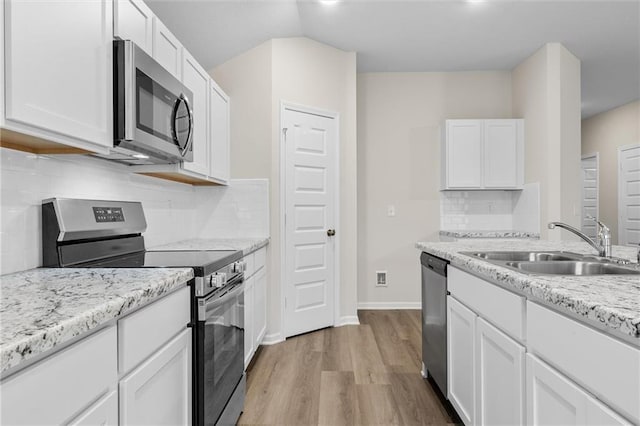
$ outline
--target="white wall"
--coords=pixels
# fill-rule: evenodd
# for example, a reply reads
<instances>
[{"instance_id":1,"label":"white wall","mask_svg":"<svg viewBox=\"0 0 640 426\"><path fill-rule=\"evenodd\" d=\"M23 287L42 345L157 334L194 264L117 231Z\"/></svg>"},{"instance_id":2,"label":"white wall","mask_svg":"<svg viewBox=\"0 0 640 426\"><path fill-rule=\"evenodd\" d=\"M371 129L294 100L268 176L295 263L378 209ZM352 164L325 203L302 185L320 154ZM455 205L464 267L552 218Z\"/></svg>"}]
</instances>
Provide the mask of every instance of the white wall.
<instances>
[{"instance_id":1,"label":"white wall","mask_svg":"<svg viewBox=\"0 0 640 426\"><path fill-rule=\"evenodd\" d=\"M512 71L513 93L513 115L525 119L525 183L540 182L540 206L541 238L558 239L572 239L572 234L558 231L549 232L546 225L550 221L562 221L578 227L580 226L580 95L580 62L568 50L558 43L549 43L541 48Z\"/></svg>"},{"instance_id":2,"label":"white wall","mask_svg":"<svg viewBox=\"0 0 640 426\"><path fill-rule=\"evenodd\" d=\"M142 201L148 226L144 236L147 247L194 237L265 236L268 231L267 217L261 217L266 209L268 189L265 181L246 181L233 180L230 187L195 187L164 180L128 173L125 166L85 156L73 155L57 156L32 154L0 147L0 275L41 266L41 203L44 198L59 197L135 201ZM238 227L239 221L231 217L230 210L240 213L248 225L245 229ZM229 235L229 229L238 231L238 235ZM225 235L217 235L225 230Z\"/></svg>"},{"instance_id":3,"label":"white wall","mask_svg":"<svg viewBox=\"0 0 640 426\"><path fill-rule=\"evenodd\" d=\"M418 307L420 298L420 280L419 253L414 247L415 241L428 240L438 241L440 226L440 126L445 119L468 118L511 118L511 76L509 71L498 72L424 73L358 73L358 301L360 307ZM388 270L388 287L375 287L375 270ZM396 217L387 217L388 205L395 205Z\"/></svg>"},{"instance_id":4,"label":"white wall","mask_svg":"<svg viewBox=\"0 0 640 426\"><path fill-rule=\"evenodd\" d=\"M243 165L234 162L233 176L245 178L261 177L270 179L270 269L268 300L269 305L267 338L272 341L281 338L281 283L280 180L280 102L285 101L340 113L340 229L336 229L340 236L341 294L340 316L346 321L356 316L357 249L356 186L357 182L356 145L356 70L355 53L342 51L305 38L272 39L210 71L214 78L231 98L231 115L244 116L246 120L232 119L231 140L235 149L251 156L261 156ZM254 125L249 119L253 114L261 118L256 127L249 132L245 127ZM270 116L270 124L262 119Z\"/></svg>"},{"instance_id":5,"label":"white wall","mask_svg":"<svg viewBox=\"0 0 640 426\"><path fill-rule=\"evenodd\" d=\"M618 148L622 146L640 143L640 101L636 101L594 116L582 121L582 155L599 153L599 209L600 219L611 229L612 241L616 245L618 237Z\"/></svg>"}]
</instances>

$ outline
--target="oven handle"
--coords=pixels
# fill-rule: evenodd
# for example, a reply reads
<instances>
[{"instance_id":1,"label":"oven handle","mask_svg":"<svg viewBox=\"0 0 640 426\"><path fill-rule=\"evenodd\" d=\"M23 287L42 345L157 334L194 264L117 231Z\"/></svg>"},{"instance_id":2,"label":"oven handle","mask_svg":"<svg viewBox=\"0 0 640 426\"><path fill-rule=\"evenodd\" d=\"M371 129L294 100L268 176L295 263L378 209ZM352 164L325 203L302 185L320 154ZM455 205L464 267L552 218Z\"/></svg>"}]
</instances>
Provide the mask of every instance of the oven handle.
<instances>
[{"instance_id":1,"label":"oven handle","mask_svg":"<svg viewBox=\"0 0 640 426\"><path fill-rule=\"evenodd\" d=\"M226 303L230 300L236 297L244 291L245 285L243 281L242 283L235 288L231 291L218 298L219 297L214 297L210 299L202 299L198 301L198 321L206 321L208 314L213 310Z\"/></svg>"}]
</instances>

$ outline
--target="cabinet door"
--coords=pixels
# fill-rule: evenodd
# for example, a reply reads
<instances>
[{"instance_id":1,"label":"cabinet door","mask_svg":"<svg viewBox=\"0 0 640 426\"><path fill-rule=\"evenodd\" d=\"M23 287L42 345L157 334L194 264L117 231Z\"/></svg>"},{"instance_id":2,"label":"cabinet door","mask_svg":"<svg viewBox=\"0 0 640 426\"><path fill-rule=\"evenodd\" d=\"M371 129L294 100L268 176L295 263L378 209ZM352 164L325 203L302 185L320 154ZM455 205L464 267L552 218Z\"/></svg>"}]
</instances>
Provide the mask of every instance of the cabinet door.
<instances>
[{"instance_id":1,"label":"cabinet door","mask_svg":"<svg viewBox=\"0 0 640 426\"><path fill-rule=\"evenodd\" d=\"M6 23L5 33L6 119L22 125L27 125L68 137L108 147L113 146L112 119L113 102L112 83L112 0L80 1L56 1L42 0L26 1L8 0L4 3Z\"/></svg>"},{"instance_id":2,"label":"cabinet door","mask_svg":"<svg viewBox=\"0 0 640 426\"><path fill-rule=\"evenodd\" d=\"M256 350L260 346L266 332L266 317L267 277L265 268L263 268L255 275L254 288L254 346Z\"/></svg>"},{"instance_id":3,"label":"cabinet door","mask_svg":"<svg viewBox=\"0 0 640 426\"><path fill-rule=\"evenodd\" d=\"M244 342L245 370L248 365L255 351L254 340L254 335L255 331L254 326L254 286L255 278L251 277L245 281L244 308L244 323L245 327L244 332Z\"/></svg>"},{"instance_id":4,"label":"cabinet door","mask_svg":"<svg viewBox=\"0 0 640 426\"><path fill-rule=\"evenodd\" d=\"M153 25L153 13L149 7L141 0L114 0L114 8L113 35L124 40L130 40L144 50L148 55L152 56Z\"/></svg>"},{"instance_id":5,"label":"cabinet door","mask_svg":"<svg viewBox=\"0 0 640 426\"><path fill-rule=\"evenodd\" d=\"M449 189L458 188L480 188L482 183L482 120L447 120L446 125L446 166L447 170L446 177L447 182L445 186Z\"/></svg>"},{"instance_id":6,"label":"cabinet door","mask_svg":"<svg viewBox=\"0 0 640 426\"><path fill-rule=\"evenodd\" d=\"M192 364L191 329L186 329L160 349L130 374L120 381L119 387L120 399L120 424L126 425L153 424L190 424L192 407L191 394L191 384Z\"/></svg>"},{"instance_id":7,"label":"cabinet door","mask_svg":"<svg viewBox=\"0 0 640 426\"><path fill-rule=\"evenodd\" d=\"M179 80L182 80L182 68L181 64L182 56L182 45L178 40L164 25L157 17L153 17L153 58Z\"/></svg>"},{"instance_id":8,"label":"cabinet door","mask_svg":"<svg viewBox=\"0 0 640 426\"><path fill-rule=\"evenodd\" d=\"M447 300L447 331L448 391L448 398L466 426L474 424L475 420L475 379L475 370L474 361L475 351L474 347L475 339L475 327L476 315L453 298L448 295Z\"/></svg>"},{"instance_id":9,"label":"cabinet door","mask_svg":"<svg viewBox=\"0 0 640 426\"><path fill-rule=\"evenodd\" d=\"M117 391L113 391L100 400L69 424L69 426L88 426L92 425L111 426L118 426L118 398Z\"/></svg>"},{"instance_id":10,"label":"cabinet door","mask_svg":"<svg viewBox=\"0 0 640 426\"><path fill-rule=\"evenodd\" d=\"M229 166L230 160L229 153L230 149L229 108L229 99L213 80L210 80L210 151L211 177L216 178L224 182L228 182L229 176Z\"/></svg>"},{"instance_id":11,"label":"cabinet door","mask_svg":"<svg viewBox=\"0 0 640 426\"><path fill-rule=\"evenodd\" d=\"M531 354L526 354L527 416L527 425L534 425L631 425L627 421L590 395L581 388L557 371Z\"/></svg>"},{"instance_id":12,"label":"cabinet door","mask_svg":"<svg viewBox=\"0 0 640 426\"><path fill-rule=\"evenodd\" d=\"M510 120L484 120L484 183L484 188L515 188L523 185L519 180L519 173L522 168L521 162L519 159L523 154L523 146L520 142L519 120Z\"/></svg>"},{"instance_id":13,"label":"cabinet door","mask_svg":"<svg viewBox=\"0 0 640 426\"><path fill-rule=\"evenodd\" d=\"M525 351L524 347L516 342L481 318L477 318L476 326L476 425L511 425L524 424L524 401Z\"/></svg>"},{"instance_id":14,"label":"cabinet door","mask_svg":"<svg viewBox=\"0 0 640 426\"><path fill-rule=\"evenodd\" d=\"M183 80L183 84L191 90L193 94L192 104L194 125L193 142L193 161L183 163L184 169L206 176L209 176L209 158L208 109L209 77L207 73L189 53L183 48L182 72Z\"/></svg>"}]
</instances>

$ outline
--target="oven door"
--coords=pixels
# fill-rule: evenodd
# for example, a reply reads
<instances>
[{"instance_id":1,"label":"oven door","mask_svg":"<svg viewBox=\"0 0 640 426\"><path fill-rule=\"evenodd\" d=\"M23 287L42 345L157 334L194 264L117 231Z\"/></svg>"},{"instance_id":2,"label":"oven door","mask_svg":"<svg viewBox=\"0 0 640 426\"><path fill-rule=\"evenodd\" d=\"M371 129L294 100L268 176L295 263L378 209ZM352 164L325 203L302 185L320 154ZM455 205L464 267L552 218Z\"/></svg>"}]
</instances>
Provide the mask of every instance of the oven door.
<instances>
[{"instance_id":1,"label":"oven door","mask_svg":"<svg viewBox=\"0 0 640 426\"><path fill-rule=\"evenodd\" d=\"M196 355L194 372L195 394L195 416L197 425L213 425L217 422L243 376L244 368L244 283L241 275L239 279L225 287L224 294L214 294L198 301L198 320L196 324Z\"/></svg>"}]
</instances>

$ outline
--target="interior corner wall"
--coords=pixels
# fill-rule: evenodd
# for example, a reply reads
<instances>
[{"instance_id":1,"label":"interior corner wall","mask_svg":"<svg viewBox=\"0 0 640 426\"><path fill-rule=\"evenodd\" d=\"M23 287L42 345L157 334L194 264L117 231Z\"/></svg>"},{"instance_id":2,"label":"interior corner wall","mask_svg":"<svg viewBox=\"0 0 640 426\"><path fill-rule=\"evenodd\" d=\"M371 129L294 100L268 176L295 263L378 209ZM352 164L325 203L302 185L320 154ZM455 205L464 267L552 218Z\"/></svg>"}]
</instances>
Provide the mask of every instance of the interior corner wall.
<instances>
[{"instance_id":1,"label":"interior corner wall","mask_svg":"<svg viewBox=\"0 0 640 426\"><path fill-rule=\"evenodd\" d=\"M438 241L440 226L440 127L445 119L478 118L511 118L511 73L507 71L469 72L362 73L358 74L358 263L358 308L420 308L420 277L419 252L414 246L417 241ZM376 287L376 271L387 271L387 287ZM395 216L389 216L387 212L389 206L395 207Z\"/></svg>"},{"instance_id":2,"label":"interior corner wall","mask_svg":"<svg viewBox=\"0 0 640 426\"><path fill-rule=\"evenodd\" d=\"M546 225L550 221L561 221L579 227L580 201L580 64L578 59L559 43L548 43L512 70L512 101L514 118L525 118L525 183L540 182L540 205L541 239L571 239L571 235L557 231L549 232Z\"/></svg>"},{"instance_id":3,"label":"interior corner wall","mask_svg":"<svg viewBox=\"0 0 640 426\"><path fill-rule=\"evenodd\" d=\"M270 178L271 164L271 149L269 137L271 129L272 57L272 41L268 41L240 55L209 71L210 75L230 97L231 165L230 163L231 178L239 179Z\"/></svg>"},{"instance_id":4,"label":"interior corner wall","mask_svg":"<svg viewBox=\"0 0 640 426\"><path fill-rule=\"evenodd\" d=\"M340 224L340 240L341 288L339 314L346 322L357 316L357 224L356 57L355 53L342 51L306 38L272 39L210 71L211 75L231 98L231 114L232 178L266 178L270 179L269 200L270 221L269 270L267 341L276 341L283 337L281 318L282 306L281 281L280 178L280 102L285 101L321 109L335 111L340 114Z\"/></svg>"},{"instance_id":5,"label":"interior corner wall","mask_svg":"<svg viewBox=\"0 0 640 426\"><path fill-rule=\"evenodd\" d=\"M623 146L640 143L640 101L636 101L582 120L582 154L587 155L599 153L599 217L611 230L613 245L618 243L618 149Z\"/></svg>"}]
</instances>

